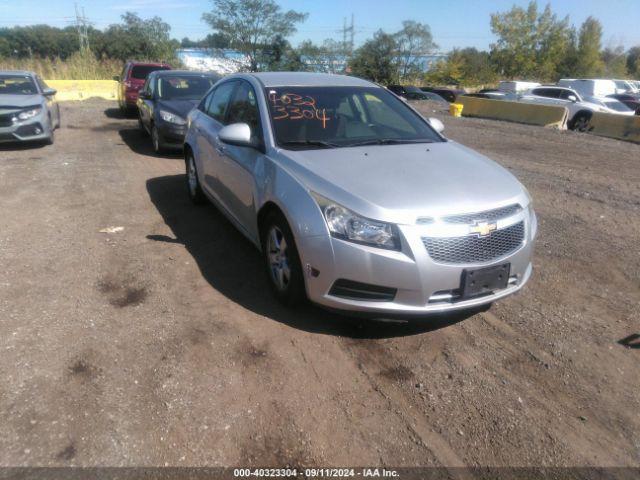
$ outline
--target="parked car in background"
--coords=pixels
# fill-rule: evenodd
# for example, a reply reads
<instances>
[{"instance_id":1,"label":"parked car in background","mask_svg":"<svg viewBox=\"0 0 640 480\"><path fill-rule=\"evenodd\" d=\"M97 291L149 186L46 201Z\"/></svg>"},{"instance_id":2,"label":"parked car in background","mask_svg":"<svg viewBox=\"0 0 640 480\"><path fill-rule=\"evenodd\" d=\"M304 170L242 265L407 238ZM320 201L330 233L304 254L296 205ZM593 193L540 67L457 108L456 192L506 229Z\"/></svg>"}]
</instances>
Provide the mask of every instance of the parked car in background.
<instances>
[{"instance_id":1,"label":"parked car in background","mask_svg":"<svg viewBox=\"0 0 640 480\"><path fill-rule=\"evenodd\" d=\"M632 115L635 113L622 103L615 99L606 97L599 98L595 97L584 97L575 90L568 88L556 86L542 86L533 89L519 97L519 101L530 103L537 103L541 104L562 106L567 108L569 113L567 122L567 126L572 130L587 131L593 112L601 112L625 115Z\"/></svg>"},{"instance_id":2,"label":"parked car in background","mask_svg":"<svg viewBox=\"0 0 640 480\"><path fill-rule=\"evenodd\" d=\"M438 119L425 119L407 103L380 86L358 78L337 75L281 72L231 75L218 82L189 115L184 148L189 196L195 204L210 199L261 252L270 287L277 298L289 306L307 299L328 308L381 315L415 315L483 307L524 287L532 273L531 255L538 225L529 194L510 172L489 159L440 135L444 127Z\"/></svg>"},{"instance_id":3,"label":"parked car in background","mask_svg":"<svg viewBox=\"0 0 640 480\"><path fill-rule=\"evenodd\" d=\"M55 99L56 90L49 88L43 80L35 73L26 71L0 71L0 142L42 141L49 144L54 144L54 130L60 127L60 108Z\"/></svg>"},{"instance_id":4,"label":"parked car in background","mask_svg":"<svg viewBox=\"0 0 640 480\"><path fill-rule=\"evenodd\" d=\"M441 87L430 87L420 87L421 90L425 92L430 92L438 94L448 102L451 103L455 102L459 95L464 95L467 91L460 89L453 89Z\"/></svg>"},{"instance_id":5,"label":"parked car in background","mask_svg":"<svg viewBox=\"0 0 640 480\"><path fill-rule=\"evenodd\" d=\"M633 81L625 80L613 80L616 86L617 92L615 93L622 94L636 94L640 93L640 91L637 87Z\"/></svg>"},{"instance_id":6,"label":"parked car in background","mask_svg":"<svg viewBox=\"0 0 640 480\"><path fill-rule=\"evenodd\" d=\"M424 100L433 99L433 97L430 97L424 92L419 88L415 86L403 85L389 85L387 88L391 91L397 95L402 97L408 100Z\"/></svg>"},{"instance_id":7,"label":"parked car in background","mask_svg":"<svg viewBox=\"0 0 640 480\"><path fill-rule=\"evenodd\" d=\"M178 149L182 148L186 129L186 119L188 114L206 93L221 77L217 74L213 74L190 71L168 70L161 70L150 73L143 87L139 93L137 103L139 118L139 127L150 135L154 150L157 154L168 148Z\"/></svg>"},{"instance_id":8,"label":"parked car in background","mask_svg":"<svg viewBox=\"0 0 640 480\"><path fill-rule=\"evenodd\" d=\"M607 97L615 99L621 102L627 106L627 107L636 112L636 115L640 115L640 95L626 94L614 94Z\"/></svg>"},{"instance_id":9,"label":"parked car in background","mask_svg":"<svg viewBox=\"0 0 640 480\"><path fill-rule=\"evenodd\" d=\"M134 112L136 108L138 93L145 83L147 76L152 72L159 70L170 70L171 66L164 63L155 63L128 61L123 68L121 75L113 77L118 83L117 94L119 106L122 112Z\"/></svg>"}]
</instances>

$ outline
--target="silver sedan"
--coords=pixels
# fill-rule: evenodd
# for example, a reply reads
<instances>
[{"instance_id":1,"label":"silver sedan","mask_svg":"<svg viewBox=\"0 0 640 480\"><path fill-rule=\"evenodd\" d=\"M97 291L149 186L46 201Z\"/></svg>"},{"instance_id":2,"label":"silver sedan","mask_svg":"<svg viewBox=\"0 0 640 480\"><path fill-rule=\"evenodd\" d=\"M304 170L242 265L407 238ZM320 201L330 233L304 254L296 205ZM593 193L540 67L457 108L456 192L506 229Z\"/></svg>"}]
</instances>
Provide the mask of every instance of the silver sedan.
<instances>
[{"instance_id":1,"label":"silver sedan","mask_svg":"<svg viewBox=\"0 0 640 480\"><path fill-rule=\"evenodd\" d=\"M24 71L0 71L0 142L25 142L40 141L50 144L54 143L54 130L60 126L60 113L59 106L55 100L56 90L49 88L36 73Z\"/></svg>"},{"instance_id":2,"label":"silver sedan","mask_svg":"<svg viewBox=\"0 0 640 480\"><path fill-rule=\"evenodd\" d=\"M443 125L438 119L425 119L391 92L366 81L348 76L302 73L261 73L230 75L217 83L189 115L184 148L189 196L196 204L210 199L262 253L269 283L277 298L291 306L307 298L327 308L378 315L417 315L483 306L522 289L532 274L531 259L537 225L529 193L509 172L487 158L442 136Z\"/></svg>"}]
</instances>

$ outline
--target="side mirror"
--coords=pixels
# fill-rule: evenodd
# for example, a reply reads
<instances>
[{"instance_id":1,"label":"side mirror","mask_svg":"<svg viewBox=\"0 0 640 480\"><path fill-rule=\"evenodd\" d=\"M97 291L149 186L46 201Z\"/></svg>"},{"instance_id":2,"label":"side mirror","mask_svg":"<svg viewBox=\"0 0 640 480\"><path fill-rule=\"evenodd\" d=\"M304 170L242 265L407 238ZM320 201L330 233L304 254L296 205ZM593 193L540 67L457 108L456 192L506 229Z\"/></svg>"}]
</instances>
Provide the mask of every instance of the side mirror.
<instances>
[{"instance_id":1,"label":"side mirror","mask_svg":"<svg viewBox=\"0 0 640 480\"><path fill-rule=\"evenodd\" d=\"M52 96L56 95L57 91L56 89L51 88L47 88L43 90L43 95L48 96Z\"/></svg>"},{"instance_id":2,"label":"side mirror","mask_svg":"<svg viewBox=\"0 0 640 480\"><path fill-rule=\"evenodd\" d=\"M138 95L139 98L144 100L148 100L151 99L151 95L146 91L140 91Z\"/></svg>"},{"instance_id":3,"label":"side mirror","mask_svg":"<svg viewBox=\"0 0 640 480\"><path fill-rule=\"evenodd\" d=\"M248 124L244 123L234 123L236 124L231 124L224 127L219 131L218 137L223 142L231 145L251 147L255 147L251 140L251 130Z\"/></svg>"},{"instance_id":4,"label":"side mirror","mask_svg":"<svg viewBox=\"0 0 640 480\"><path fill-rule=\"evenodd\" d=\"M434 117L429 117L428 121L433 128L439 133L442 133L444 130L444 124L438 119Z\"/></svg>"},{"instance_id":5,"label":"side mirror","mask_svg":"<svg viewBox=\"0 0 640 480\"><path fill-rule=\"evenodd\" d=\"M120 76L119 75L115 75L114 77L113 75L113 80L117 82L121 81L120 80Z\"/></svg>"},{"instance_id":6,"label":"side mirror","mask_svg":"<svg viewBox=\"0 0 640 480\"><path fill-rule=\"evenodd\" d=\"M567 97L569 101L574 102L574 103L577 102L577 97L574 95L570 95Z\"/></svg>"}]
</instances>

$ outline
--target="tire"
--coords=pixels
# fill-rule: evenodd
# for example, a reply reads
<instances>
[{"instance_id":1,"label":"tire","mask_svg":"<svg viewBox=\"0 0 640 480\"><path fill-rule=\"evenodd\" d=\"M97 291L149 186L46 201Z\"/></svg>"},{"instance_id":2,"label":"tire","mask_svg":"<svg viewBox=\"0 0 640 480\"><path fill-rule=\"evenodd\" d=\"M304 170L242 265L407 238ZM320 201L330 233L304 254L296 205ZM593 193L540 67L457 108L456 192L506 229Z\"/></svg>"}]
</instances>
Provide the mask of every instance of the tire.
<instances>
[{"instance_id":1,"label":"tire","mask_svg":"<svg viewBox=\"0 0 640 480\"><path fill-rule=\"evenodd\" d=\"M55 138L54 127L52 123L50 116L49 118L49 123L50 133L48 137L43 142L47 145L53 145L55 141Z\"/></svg>"},{"instance_id":2,"label":"tire","mask_svg":"<svg viewBox=\"0 0 640 480\"><path fill-rule=\"evenodd\" d=\"M144 125L140 116L138 114L138 126L141 134L145 136L149 135Z\"/></svg>"},{"instance_id":3,"label":"tire","mask_svg":"<svg viewBox=\"0 0 640 480\"><path fill-rule=\"evenodd\" d=\"M152 125L151 132L151 138L153 149L156 154L161 154L164 150L162 146L162 140L160 135L155 125Z\"/></svg>"},{"instance_id":4,"label":"tire","mask_svg":"<svg viewBox=\"0 0 640 480\"><path fill-rule=\"evenodd\" d=\"M591 115L584 113L577 113L572 122L571 129L575 131L586 132L589 130L589 126Z\"/></svg>"},{"instance_id":5,"label":"tire","mask_svg":"<svg viewBox=\"0 0 640 480\"><path fill-rule=\"evenodd\" d=\"M305 288L302 268L294 237L288 223L282 213L273 210L265 219L261 231L261 241L264 265L268 283L275 297L283 304L290 307L302 304L307 299Z\"/></svg>"},{"instance_id":6,"label":"tire","mask_svg":"<svg viewBox=\"0 0 640 480\"><path fill-rule=\"evenodd\" d=\"M206 203L206 198L203 192L199 181L193 153L189 151L186 156L185 164L186 166L186 179L188 195L193 204L198 205Z\"/></svg>"}]
</instances>

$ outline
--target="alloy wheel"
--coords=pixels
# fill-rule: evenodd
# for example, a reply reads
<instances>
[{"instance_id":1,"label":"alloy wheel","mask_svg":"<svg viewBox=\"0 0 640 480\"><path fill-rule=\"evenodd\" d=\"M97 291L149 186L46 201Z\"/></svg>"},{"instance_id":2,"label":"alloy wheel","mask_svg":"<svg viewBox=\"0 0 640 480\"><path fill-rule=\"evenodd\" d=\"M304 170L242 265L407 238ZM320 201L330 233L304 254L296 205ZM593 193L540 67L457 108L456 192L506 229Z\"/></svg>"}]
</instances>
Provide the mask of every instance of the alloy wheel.
<instances>
[{"instance_id":1,"label":"alloy wheel","mask_svg":"<svg viewBox=\"0 0 640 480\"><path fill-rule=\"evenodd\" d=\"M270 267L271 279L279 291L284 291L288 288L291 277L291 270L289 264L287 248L287 243L283 233L277 226L272 226L268 235L268 244L267 248Z\"/></svg>"}]
</instances>

